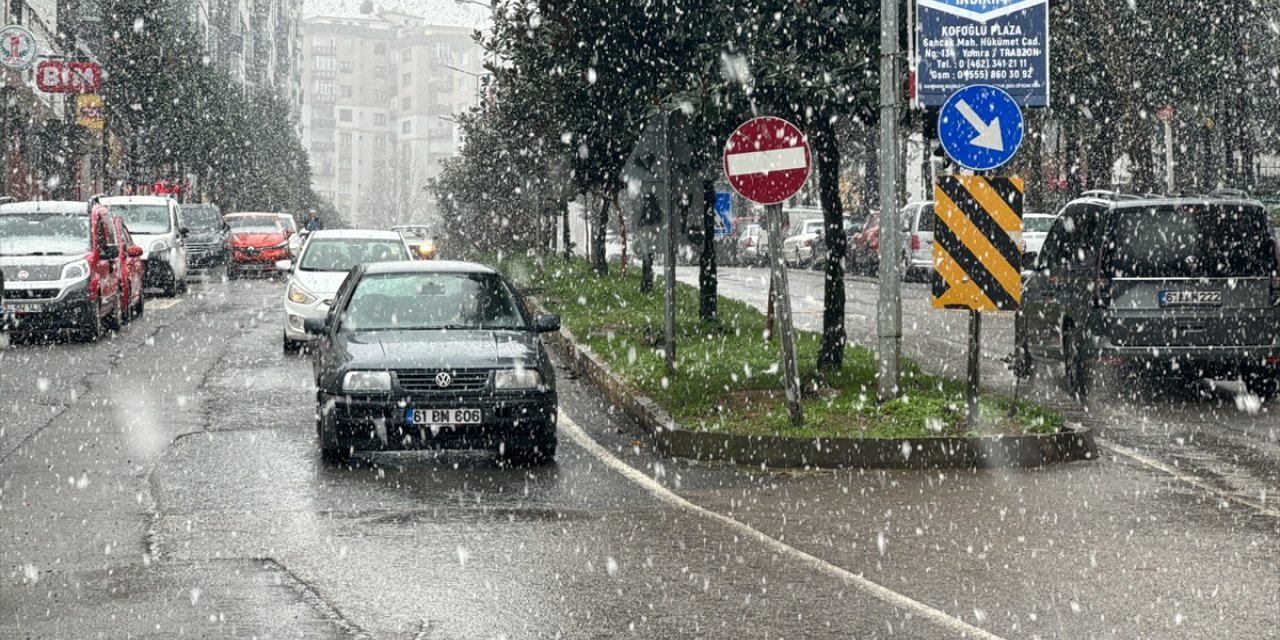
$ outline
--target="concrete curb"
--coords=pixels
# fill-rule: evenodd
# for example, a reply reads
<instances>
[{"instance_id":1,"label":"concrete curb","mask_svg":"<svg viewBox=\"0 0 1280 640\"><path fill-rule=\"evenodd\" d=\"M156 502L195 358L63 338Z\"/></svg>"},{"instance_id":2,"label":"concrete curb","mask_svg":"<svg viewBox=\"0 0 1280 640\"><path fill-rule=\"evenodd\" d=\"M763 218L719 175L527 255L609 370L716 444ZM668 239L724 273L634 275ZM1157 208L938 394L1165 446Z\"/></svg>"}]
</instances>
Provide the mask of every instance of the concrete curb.
<instances>
[{"instance_id":1,"label":"concrete curb","mask_svg":"<svg viewBox=\"0 0 1280 640\"><path fill-rule=\"evenodd\" d=\"M569 330L563 328L558 332L545 335L557 347L573 372L596 388L650 435L659 451L667 456L776 468L868 468L901 469L1035 467L1056 463L1097 459L1097 448L1092 431L1084 427L1054 434L1017 436L947 437L918 439L804 438L723 434L690 431L683 428L653 400L635 391L598 356L580 345Z\"/></svg>"}]
</instances>

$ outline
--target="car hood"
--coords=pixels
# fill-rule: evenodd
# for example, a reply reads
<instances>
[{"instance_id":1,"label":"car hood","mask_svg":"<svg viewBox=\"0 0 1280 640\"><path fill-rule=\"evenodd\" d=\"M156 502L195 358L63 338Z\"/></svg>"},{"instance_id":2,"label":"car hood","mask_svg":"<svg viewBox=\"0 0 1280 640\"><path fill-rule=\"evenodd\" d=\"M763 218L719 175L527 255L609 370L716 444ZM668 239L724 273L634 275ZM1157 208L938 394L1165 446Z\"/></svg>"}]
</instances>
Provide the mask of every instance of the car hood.
<instances>
[{"instance_id":1,"label":"car hood","mask_svg":"<svg viewBox=\"0 0 1280 640\"><path fill-rule=\"evenodd\" d=\"M259 248L277 245L287 241L287 236L283 233L242 233L233 235L231 241L232 246L237 247L255 247Z\"/></svg>"},{"instance_id":2,"label":"car hood","mask_svg":"<svg viewBox=\"0 0 1280 640\"><path fill-rule=\"evenodd\" d=\"M90 254L86 253L71 255L37 256L0 256L0 268L3 272L5 281L9 283L20 282L31 282L56 281L60 279L63 267L70 263L86 259ZM19 272L26 272L27 278L19 278Z\"/></svg>"},{"instance_id":3,"label":"car hood","mask_svg":"<svg viewBox=\"0 0 1280 640\"><path fill-rule=\"evenodd\" d=\"M533 367L538 363L537 337L533 332L502 330L422 330L418 331L373 331L348 334L347 347L350 356L349 369L481 369L522 366Z\"/></svg>"},{"instance_id":4,"label":"car hood","mask_svg":"<svg viewBox=\"0 0 1280 640\"><path fill-rule=\"evenodd\" d=\"M296 270L292 279L302 288L322 298L332 298L347 275L347 272L316 271Z\"/></svg>"}]
</instances>

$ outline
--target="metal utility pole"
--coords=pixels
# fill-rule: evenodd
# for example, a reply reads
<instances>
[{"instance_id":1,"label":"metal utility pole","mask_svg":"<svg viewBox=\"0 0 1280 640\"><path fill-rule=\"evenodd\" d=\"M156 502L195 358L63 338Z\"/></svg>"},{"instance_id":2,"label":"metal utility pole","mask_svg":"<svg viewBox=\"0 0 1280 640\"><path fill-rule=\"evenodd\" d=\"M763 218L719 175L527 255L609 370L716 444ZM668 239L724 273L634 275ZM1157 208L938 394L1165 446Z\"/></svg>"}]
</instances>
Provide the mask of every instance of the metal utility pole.
<instances>
[{"instance_id":1,"label":"metal utility pole","mask_svg":"<svg viewBox=\"0 0 1280 640\"><path fill-rule=\"evenodd\" d=\"M880 117L880 245L879 294L877 315L878 357L877 397L881 403L897 397L900 377L899 364L901 348L901 234L897 197L899 180L898 125L899 93L898 50L899 17L897 0L881 0Z\"/></svg>"}]
</instances>

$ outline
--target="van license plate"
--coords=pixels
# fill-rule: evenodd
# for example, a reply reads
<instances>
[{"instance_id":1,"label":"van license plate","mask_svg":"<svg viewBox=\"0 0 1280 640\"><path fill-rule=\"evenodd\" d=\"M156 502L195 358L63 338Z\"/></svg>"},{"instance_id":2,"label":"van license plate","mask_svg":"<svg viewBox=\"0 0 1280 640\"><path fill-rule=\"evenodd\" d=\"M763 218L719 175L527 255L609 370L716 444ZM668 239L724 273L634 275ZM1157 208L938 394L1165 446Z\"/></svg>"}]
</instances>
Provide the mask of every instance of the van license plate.
<instances>
[{"instance_id":1,"label":"van license plate","mask_svg":"<svg viewBox=\"0 0 1280 640\"><path fill-rule=\"evenodd\" d=\"M1159 306L1186 305L1221 305L1221 291L1160 291L1159 296Z\"/></svg>"},{"instance_id":2,"label":"van license plate","mask_svg":"<svg viewBox=\"0 0 1280 640\"><path fill-rule=\"evenodd\" d=\"M482 410L478 409L408 409L406 413L406 421L409 425L420 426L481 424L482 420Z\"/></svg>"}]
</instances>

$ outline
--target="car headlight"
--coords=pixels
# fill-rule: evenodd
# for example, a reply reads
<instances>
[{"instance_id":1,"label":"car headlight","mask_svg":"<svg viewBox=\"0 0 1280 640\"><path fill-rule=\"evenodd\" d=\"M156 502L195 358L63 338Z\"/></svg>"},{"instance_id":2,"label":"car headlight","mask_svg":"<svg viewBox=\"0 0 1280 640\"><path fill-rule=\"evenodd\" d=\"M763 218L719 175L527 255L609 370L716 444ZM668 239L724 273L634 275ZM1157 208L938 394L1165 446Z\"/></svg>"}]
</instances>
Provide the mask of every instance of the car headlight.
<instances>
[{"instance_id":1,"label":"car headlight","mask_svg":"<svg viewBox=\"0 0 1280 640\"><path fill-rule=\"evenodd\" d=\"M350 392L390 391L391 387L390 373L386 371L352 371L346 373L343 379L343 391Z\"/></svg>"},{"instance_id":2,"label":"car headlight","mask_svg":"<svg viewBox=\"0 0 1280 640\"><path fill-rule=\"evenodd\" d=\"M540 387L542 382L540 374L536 369L518 369L514 370L500 370L495 373L494 385L496 389L531 389Z\"/></svg>"},{"instance_id":3,"label":"car headlight","mask_svg":"<svg viewBox=\"0 0 1280 640\"><path fill-rule=\"evenodd\" d=\"M87 261L78 261L65 265L62 270L61 277L62 280L80 280L89 276L89 269Z\"/></svg>"},{"instance_id":4,"label":"car headlight","mask_svg":"<svg viewBox=\"0 0 1280 640\"><path fill-rule=\"evenodd\" d=\"M290 283L287 294L289 300L298 304L312 304L319 298L307 292L294 283Z\"/></svg>"}]
</instances>

